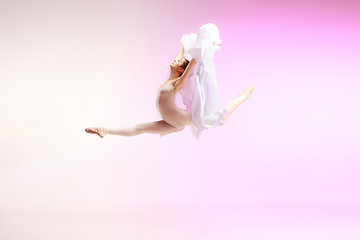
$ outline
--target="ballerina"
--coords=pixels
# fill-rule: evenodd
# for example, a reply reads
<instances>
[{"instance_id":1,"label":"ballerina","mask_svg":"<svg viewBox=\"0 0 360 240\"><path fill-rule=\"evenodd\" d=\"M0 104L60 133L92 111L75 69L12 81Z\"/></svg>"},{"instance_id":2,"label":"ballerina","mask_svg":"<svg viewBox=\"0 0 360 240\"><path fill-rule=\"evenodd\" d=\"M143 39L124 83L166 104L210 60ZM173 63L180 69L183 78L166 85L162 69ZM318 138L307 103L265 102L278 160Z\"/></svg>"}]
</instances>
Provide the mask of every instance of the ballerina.
<instances>
[{"instance_id":1,"label":"ballerina","mask_svg":"<svg viewBox=\"0 0 360 240\"><path fill-rule=\"evenodd\" d=\"M183 35L182 40L182 45L180 51L170 66L169 78L162 84L158 91L156 102L158 110L163 120L139 124L134 126L121 128L90 127L85 129L86 133L96 134L102 138L107 135L134 136L145 133L158 134L161 136L183 130L187 126L191 126L194 135L197 140L203 130L224 124L237 107L251 95L255 87L253 86L239 93L235 99L221 108L219 106L220 102L218 97L218 93L214 66L212 60L215 51L220 49L221 43L218 30L216 25L210 23L200 27L198 34ZM182 96L186 109L179 108L175 103L175 98L179 92Z\"/></svg>"}]
</instances>

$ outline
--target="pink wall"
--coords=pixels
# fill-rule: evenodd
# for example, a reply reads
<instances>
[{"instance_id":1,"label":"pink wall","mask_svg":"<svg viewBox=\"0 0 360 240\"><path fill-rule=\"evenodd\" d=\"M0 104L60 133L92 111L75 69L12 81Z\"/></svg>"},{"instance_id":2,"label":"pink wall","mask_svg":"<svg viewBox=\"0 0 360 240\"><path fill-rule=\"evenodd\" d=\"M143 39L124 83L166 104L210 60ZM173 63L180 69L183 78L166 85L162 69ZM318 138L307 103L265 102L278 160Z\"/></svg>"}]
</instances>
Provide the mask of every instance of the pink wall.
<instances>
[{"instance_id":1,"label":"pink wall","mask_svg":"<svg viewBox=\"0 0 360 240\"><path fill-rule=\"evenodd\" d=\"M360 239L359 147L360 33L360 4L355 1L179 1L126 2L125 1L35 1L14 1L0 3L0 106L1 110L0 127L0 239L235 239L318 239ZM181 34L193 32L208 21L218 25L223 43L221 51L216 53L215 58L219 87L224 105L251 84L256 86L254 93L231 117L225 125L205 132L197 142L192 136L190 129L161 138L155 135L144 135L132 138L107 136L103 139L85 133L84 128L90 126L120 127L159 119L155 104L157 89L165 79L169 64L179 50Z\"/></svg>"}]
</instances>

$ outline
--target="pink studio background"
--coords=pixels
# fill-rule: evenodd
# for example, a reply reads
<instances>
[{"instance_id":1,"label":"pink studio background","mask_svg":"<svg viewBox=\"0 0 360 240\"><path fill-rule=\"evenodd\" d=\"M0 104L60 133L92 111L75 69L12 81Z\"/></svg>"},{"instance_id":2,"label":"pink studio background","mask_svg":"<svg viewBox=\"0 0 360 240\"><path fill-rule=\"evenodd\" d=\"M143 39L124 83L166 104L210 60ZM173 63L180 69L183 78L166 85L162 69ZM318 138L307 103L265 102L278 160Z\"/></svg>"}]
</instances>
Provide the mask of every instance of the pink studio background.
<instances>
[{"instance_id":1,"label":"pink studio background","mask_svg":"<svg viewBox=\"0 0 360 240\"><path fill-rule=\"evenodd\" d=\"M115 239L158 240L162 239L277 240L313 239L320 240L360 240L359 139L360 67L360 3L356 1L161 1L5 1L0 2L0 204L0 240L45 239ZM161 138L156 135L143 135L132 138L107 135L104 139L84 133L84 128L91 126L121 127L159 119L155 104L157 89L165 80L169 64L179 51L181 34L196 32L201 25L210 22L217 24L223 41L222 49L214 56L223 104L233 99L237 93L252 85L256 86L254 93L231 117L224 126L204 132L199 142L192 137L190 129Z\"/></svg>"}]
</instances>

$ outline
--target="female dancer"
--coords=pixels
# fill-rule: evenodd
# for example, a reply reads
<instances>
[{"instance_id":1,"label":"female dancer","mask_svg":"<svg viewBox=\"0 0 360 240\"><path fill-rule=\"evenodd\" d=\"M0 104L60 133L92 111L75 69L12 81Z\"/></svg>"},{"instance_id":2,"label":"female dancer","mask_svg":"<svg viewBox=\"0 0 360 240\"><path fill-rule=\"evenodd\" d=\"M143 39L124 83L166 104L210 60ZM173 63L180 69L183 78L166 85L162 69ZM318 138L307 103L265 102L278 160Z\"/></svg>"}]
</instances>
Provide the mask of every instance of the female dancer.
<instances>
[{"instance_id":1,"label":"female dancer","mask_svg":"<svg viewBox=\"0 0 360 240\"><path fill-rule=\"evenodd\" d=\"M217 87L213 63L212 64L213 53L218 50L221 43L216 25L209 23L200 28L198 34L184 35L182 39L183 44L180 51L175 59L170 65L170 72L169 77L159 89L156 103L163 120L140 124L130 127L117 129L100 127L90 127L85 129L86 133L97 134L102 138L108 134L124 136L133 136L145 133L159 134L161 136L171 133L181 131L187 126L192 126L194 136L198 139L202 130L224 124L227 119L236 108L250 96L254 89L254 86L249 87L248 89L238 94L236 98L221 109L217 109L218 102L217 95ZM178 92L182 94L184 103L187 107L187 111L176 106L175 102L175 98ZM183 58L185 53L187 59Z\"/></svg>"}]
</instances>

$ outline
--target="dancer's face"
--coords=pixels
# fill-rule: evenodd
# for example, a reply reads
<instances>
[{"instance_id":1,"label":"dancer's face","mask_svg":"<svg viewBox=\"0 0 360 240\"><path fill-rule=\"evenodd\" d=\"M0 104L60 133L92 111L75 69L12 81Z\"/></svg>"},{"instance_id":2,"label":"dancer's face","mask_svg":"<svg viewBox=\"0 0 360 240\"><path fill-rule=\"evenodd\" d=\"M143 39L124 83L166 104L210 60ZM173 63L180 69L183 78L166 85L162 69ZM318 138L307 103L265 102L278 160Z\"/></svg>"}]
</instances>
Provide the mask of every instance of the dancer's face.
<instances>
[{"instance_id":1,"label":"dancer's face","mask_svg":"<svg viewBox=\"0 0 360 240\"><path fill-rule=\"evenodd\" d=\"M186 60L184 59L180 59L178 60L174 60L170 65L172 68L181 72L185 71L184 70L184 68L182 67L186 62Z\"/></svg>"}]
</instances>

